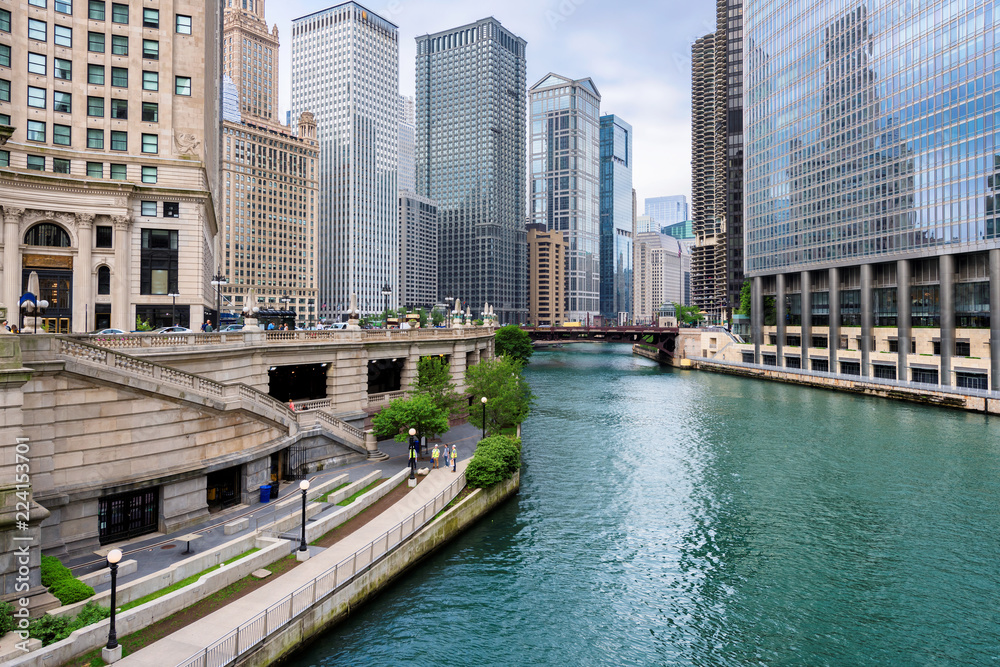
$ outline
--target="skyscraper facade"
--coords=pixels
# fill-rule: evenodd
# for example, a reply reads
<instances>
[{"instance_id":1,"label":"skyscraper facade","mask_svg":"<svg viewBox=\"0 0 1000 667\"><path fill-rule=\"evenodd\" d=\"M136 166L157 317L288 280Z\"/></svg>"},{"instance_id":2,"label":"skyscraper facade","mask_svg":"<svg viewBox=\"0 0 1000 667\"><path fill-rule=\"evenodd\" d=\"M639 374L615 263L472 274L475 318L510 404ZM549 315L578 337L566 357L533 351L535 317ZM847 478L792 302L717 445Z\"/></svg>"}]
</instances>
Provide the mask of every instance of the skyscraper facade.
<instances>
[{"instance_id":1,"label":"skyscraper facade","mask_svg":"<svg viewBox=\"0 0 1000 667\"><path fill-rule=\"evenodd\" d=\"M1000 311L1000 228L997 224L998 157L993 116L998 43L991 41L990 6L932 1L915 7L899 0L873 5L842 0L812 5L786 5L770 0L746 0L746 205L746 268L753 281L753 358L771 365L974 389L1000 388L1000 317L991 315ZM767 310L765 296L773 296L777 313Z\"/></svg>"},{"instance_id":2,"label":"skyscraper facade","mask_svg":"<svg viewBox=\"0 0 1000 667\"><path fill-rule=\"evenodd\" d=\"M744 141L743 136L743 0L717 0L717 30L719 34L719 51L717 56L721 61L724 53L725 98L725 155L724 159L726 235L726 276L725 321L732 322L732 310L739 306L741 292L744 281L743 192Z\"/></svg>"},{"instance_id":3,"label":"skyscraper facade","mask_svg":"<svg viewBox=\"0 0 1000 667\"><path fill-rule=\"evenodd\" d=\"M566 248L562 231L548 231L546 225L539 223L528 223L527 230L528 264L530 276L529 281L529 313L527 323L533 326L557 326L563 323L565 318L564 308L565 304L564 291L565 285L564 272L566 261Z\"/></svg>"},{"instance_id":4,"label":"skyscraper facade","mask_svg":"<svg viewBox=\"0 0 1000 667\"><path fill-rule=\"evenodd\" d=\"M630 317L632 305L633 239L635 233L632 212L632 126L613 114L600 117L600 242L601 264L600 292L601 314L602 320L615 323L627 321Z\"/></svg>"},{"instance_id":5,"label":"skyscraper facade","mask_svg":"<svg viewBox=\"0 0 1000 667\"><path fill-rule=\"evenodd\" d=\"M567 265L565 275L566 318L570 321L588 321L600 316L601 257L600 252L600 94L591 79L574 80L550 73L531 88L531 221L545 225L550 230L563 232L566 244Z\"/></svg>"},{"instance_id":6,"label":"skyscraper facade","mask_svg":"<svg viewBox=\"0 0 1000 667\"><path fill-rule=\"evenodd\" d=\"M451 296L478 309L489 301L502 323L523 322L527 316L527 280L525 212L525 114L526 104L525 41L503 28L497 20L488 18L464 26L417 38L416 84L417 192L439 203L439 302Z\"/></svg>"},{"instance_id":7,"label":"skyscraper facade","mask_svg":"<svg viewBox=\"0 0 1000 667\"><path fill-rule=\"evenodd\" d=\"M661 306L674 304L689 305L690 255L686 247L677 239L660 233L653 232L636 234L635 243L636 254L635 307L634 318L641 323L654 320Z\"/></svg>"},{"instance_id":8,"label":"skyscraper facade","mask_svg":"<svg viewBox=\"0 0 1000 667\"><path fill-rule=\"evenodd\" d=\"M398 161L398 187L401 192L416 193L415 121L415 110L413 98L408 96L400 96L398 147L399 154Z\"/></svg>"},{"instance_id":9,"label":"skyscraper facade","mask_svg":"<svg viewBox=\"0 0 1000 667\"><path fill-rule=\"evenodd\" d=\"M311 110L317 121L320 152L318 230L317 234L319 313L324 318L342 317L348 308L352 294L357 294L359 310L367 315L382 311L384 303L383 288L389 286L391 307L399 303L399 233L397 180L399 119L398 66L398 27L355 2L345 2L292 21L292 116Z\"/></svg>"},{"instance_id":10,"label":"skyscraper facade","mask_svg":"<svg viewBox=\"0 0 1000 667\"><path fill-rule=\"evenodd\" d=\"M650 216L656 220L660 227L667 226L688 220L688 203L685 195L669 196L646 198L644 214Z\"/></svg>"},{"instance_id":11,"label":"skyscraper facade","mask_svg":"<svg viewBox=\"0 0 1000 667\"><path fill-rule=\"evenodd\" d=\"M399 195L400 227L400 293L399 304L410 309L421 307L429 309L438 303L437 299L438 259L437 249L438 241L438 214L435 202L410 192L401 190Z\"/></svg>"},{"instance_id":12,"label":"skyscraper facade","mask_svg":"<svg viewBox=\"0 0 1000 667\"><path fill-rule=\"evenodd\" d=\"M269 31L264 16L265 0L224 0L224 33L223 56L224 71L231 78L239 93L241 114L278 122L278 80L279 42L277 25Z\"/></svg>"}]
</instances>

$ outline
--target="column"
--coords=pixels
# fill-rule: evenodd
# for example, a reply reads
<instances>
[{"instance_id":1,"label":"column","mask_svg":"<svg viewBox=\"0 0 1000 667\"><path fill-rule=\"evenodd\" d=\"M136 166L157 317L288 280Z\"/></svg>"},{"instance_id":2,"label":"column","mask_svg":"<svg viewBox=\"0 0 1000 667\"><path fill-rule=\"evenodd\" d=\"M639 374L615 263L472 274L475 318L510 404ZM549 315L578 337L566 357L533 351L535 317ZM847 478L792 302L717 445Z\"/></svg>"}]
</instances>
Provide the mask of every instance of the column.
<instances>
[{"instance_id":1,"label":"column","mask_svg":"<svg viewBox=\"0 0 1000 667\"><path fill-rule=\"evenodd\" d=\"M754 346L754 364L761 364L761 357L760 350L762 339L763 305L762 290L762 278L758 276L752 278L751 291L751 335Z\"/></svg>"},{"instance_id":2,"label":"column","mask_svg":"<svg viewBox=\"0 0 1000 667\"><path fill-rule=\"evenodd\" d=\"M872 264L862 264L860 268L860 297L861 319L861 375L865 377L870 376L870 357L872 345L873 325L872 280Z\"/></svg>"},{"instance_id":3,"label":"column","mask_svg":"<svg viewBox=\"0 0 1000 667\"><path fill-rule=\"evenodd\" d=\"M112 303L111 307L112 315L112 327L130 331L136 328L134 319L132 317L130 299L129 263L130 253L130 232L132 225L131 216L113 216L115 264L112 271Z\"/></svg>"},{"instance_id":4,"label":"column","mask_svg":"<svg viewBox=\"0 0 1000 667\"><path fill-rule=\"evenodd\" d=\"M3 238L4 242L3 261L2 288L0 299L7 308L7 318L10 322L19 324L18 299L21 292L21 264L19 255L20 235L20 224L24 209L4 206L4 227Z\"/></svg>"},{"instance_id":5,"label":"column","mask_svg":"<svg viewBox=\"0 0 1000 667\"><path fill-rule=\"evenodd\" d=\"M802 369L810 369L808 352L811 345L811 285L810 272L807 270L800 273L801 291L801 348L802 354L800 363Z\"/></svg>"},{"instance_id":6,"label":"column","mask_svg":"<svg viewBox=\"0 0 1000 667\"><path fill-rule=\"evenodd\" d=\"M92 251L93 245L92 234L94 214L79 214L75 215L78 240L77 255L73 271L73 293L72 332L88 332L94 329L91 324L94 320L94 303L92 281L93 272L92 261Z\"/></svg>"},{"instance_id":7,"label":"column","mask_svg":"<svg viewBox=\"0 0 1000 667\"><path fill-rule=\"evenodd\" d=\"M777 338L776 355L776 364L780 367L784 366L783 350L786 341L787 317L785 303L786 296L785 285L785 277L783 273L776 275L776 295L775 299L776 319L776 334Z\"/></svg>"},{"instance_id":8,"label":"column","mask_svg":"<svg viewBox=\"0 0 1000 667\"><path fill-rule=\"evenodd\" d=\"M908 381L908 356L910 352L911 336L911 323L910 261L905 259L897 260L897 336L898 340L897 363L897 379L901 381Z\"/></svg>"},{"instance_id":9,"label":"column","mask_svg":"<svg viewBox=\"0 0 1000 667\"><path fill-rule=\"evenodd\" d=\"M990 386L993 391L1000 391L1000 249L991 249L989 253L990 299L990 335L991 373Z\"/></svg>"},{"instance_id":10,"label":"column","mask_svg":"<svg viewBox=\"0 0 1000 667\"><path fill-rule=\"evenodd\" d=\"M828 338L829 370L832 374L839 372L838 363L838 354L840 338L840 284L838 268L829 268L829 329Z\"/></svg>"},{"instance_id":11,"label":"column","mask_svg":"<svg viewBox=\"0 0 1000 667\"><path fill-rule=\"evenodd\" d=\"M955 321L954 282L955 268L953 255L940 255L939 260L940 288L940 360L939 383L944 386L951 386L951 371L952 359L955 349Z\"/></svg>"}]
</instances>

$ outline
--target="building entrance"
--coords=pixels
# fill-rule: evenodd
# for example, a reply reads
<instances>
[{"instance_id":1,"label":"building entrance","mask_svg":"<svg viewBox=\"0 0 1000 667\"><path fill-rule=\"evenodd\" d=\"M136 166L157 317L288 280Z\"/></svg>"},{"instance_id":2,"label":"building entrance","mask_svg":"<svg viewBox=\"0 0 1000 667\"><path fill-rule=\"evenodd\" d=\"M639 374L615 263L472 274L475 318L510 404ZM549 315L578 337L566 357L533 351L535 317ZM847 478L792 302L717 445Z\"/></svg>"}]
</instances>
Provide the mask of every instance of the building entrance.
<instances>
[{"instance_id":1,"label":"building entrance","mask_svg":"<svg viewBox=\"0 0 1000 667\"><path fill-rule=\"evenodd\" d=\"M106 544L128 539L156 531L158 527L159 493L159 487L151 488L107 496L99 499L98 514L100 544Z\"/></svg>"},{"instance_id":2,"label":"building entrance","mask_svg":"<svg viewBox=\"0 0 1000 667\"><path fill-rule=\"evenodd\" d=\"M46 331L50 333L69 333L71 329L72 305L72 289L73 283L72 270L42 269L33 269L25 268L22 273L22 294L27 291L29 274L34 271L38 274L39 282L39 292L36 296L39 301L44 300L48 302L48 306L44 315L38 317L38 327L44 326ZM24 316L29 319L29 324L34 324L34 316ZM26 322L20 321L22 328Z\"/></svg>"}]
</instances>

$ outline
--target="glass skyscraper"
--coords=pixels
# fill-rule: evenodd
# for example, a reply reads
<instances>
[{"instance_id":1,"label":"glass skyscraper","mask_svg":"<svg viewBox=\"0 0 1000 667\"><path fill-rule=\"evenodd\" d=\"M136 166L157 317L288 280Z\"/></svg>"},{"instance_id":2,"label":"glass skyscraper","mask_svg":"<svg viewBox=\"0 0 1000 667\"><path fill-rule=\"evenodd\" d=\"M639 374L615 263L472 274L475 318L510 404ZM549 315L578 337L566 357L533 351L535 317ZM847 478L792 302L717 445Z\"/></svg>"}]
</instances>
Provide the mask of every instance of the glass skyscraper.
<instances>
[{"instance_id":1,"label":"glass skyscraper","mask_svg":"<svg viewBox=\"0 0 1000 667\"><path fill-rule=\"evenodd\" d=\"M682 195L646 198L644 204L645 208L644 214L654 218L661 228L688 220L688 205L686 196Z\"/></svg>"},{"instance_id":2,"label":"glass skyscraper","mask_svg":"<svg viewBox=\"0 0 1000 667\"><path fill-rule=\"evenodd\" d=\"M321 317L342 317L348 308L352 292L357 294L358 306L363 314L380 313L384 306L383 286L390 287L389 306L399 303L399 235L397 183L399 116L398 68L398 30L395 25L354 2L346 2L292 21L292 79L291 100L293 116L310 109L317 120L320 155L318 228L317 236L319 313Z\"/></svg>"},{"instance_id":3,"label":"glass skyscraper","mask_svg":"<svg viewBox=\"0 0 1000 667\"><path fill-rule=\"evenodd\" d=\"M588 321L600 316L600 219L599 196L600 135L599 116L600 94L591 79L574 80L550 73L531 88L531 222L545 225L549 231L562 231L566 242L566 301L565 316L568 321Z\"/></svg>"},{"instance_id":4,"label":"glass skyscraper","mask_svg":"<svg viewBox=\"0 0 1000 667\"><path fill-rule=\"evenodd\" d=\"M615 115L600 116L600 258L601 262L600 289L601 318L606 322L615 323L629 321L632 311L633 248L634 226L632 207L632 126Z\"/></svg>"},{"instance_id":5,"label":"glass skyscraper","mask_svg":"<svg viewBox=\"0 0 1000 667\"><path fill-rule=\"evenodd\" d=\"M1000 319L990 316L1000 308L1000 244L997 217L1000 159L995 138L996 12L1000 3L962 0L862 2L786 3L775 0L747 0L744 5L745 139L745 269L753 280L755 357L771 364L935 384L986 388L988 373L996 390L999 372ZM777 313L764 312L764 296L774 295Z\"/></svg>"},{"instance_id":6,"label":"glass skyscraper","mask_svg":"<svg viewBox=\"0 0 1000 667\"><path fill-rule=\"evenodd\" d=\"M494 18L487 18L468 25L417 38L416 68L416 115L417 193L438 202L439 225L438 300L454 297L477 310L489 301L502 323L523 323L527 317L527 268L525 214L525 176L526 42L502 27Z\"/></svg>"}]
</instances>

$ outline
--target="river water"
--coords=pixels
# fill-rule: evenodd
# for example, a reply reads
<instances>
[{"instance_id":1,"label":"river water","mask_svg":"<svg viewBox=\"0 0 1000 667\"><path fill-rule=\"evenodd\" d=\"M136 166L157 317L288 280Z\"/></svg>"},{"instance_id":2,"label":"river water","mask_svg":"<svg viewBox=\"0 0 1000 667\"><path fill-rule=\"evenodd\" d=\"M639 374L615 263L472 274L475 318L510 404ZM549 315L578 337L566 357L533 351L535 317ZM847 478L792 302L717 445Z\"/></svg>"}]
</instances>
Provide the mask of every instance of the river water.
<instances>
[{"instance_id":1,"label":"river water","mask_svg":"<svg viewBox=\"0 0 1000 667\"><path fill-rule=\"evenodd\" d=\"M521 493L425 562L291 661L295 665L972 665L1000 664L1000 420L980 415L721 375L664 369L618 345L579 345L536 353L525 373L539 399L525 426Z\"/></svg>"}]
</instances>

